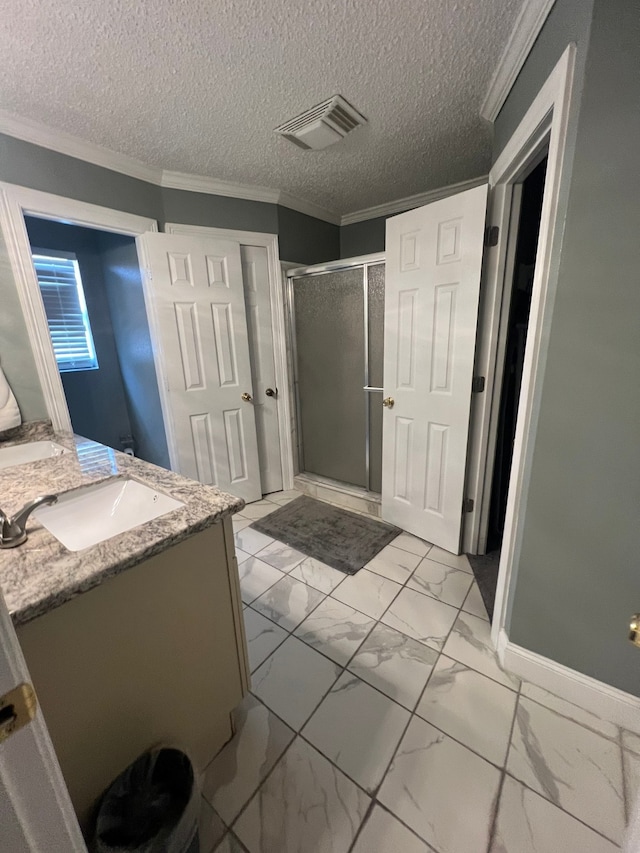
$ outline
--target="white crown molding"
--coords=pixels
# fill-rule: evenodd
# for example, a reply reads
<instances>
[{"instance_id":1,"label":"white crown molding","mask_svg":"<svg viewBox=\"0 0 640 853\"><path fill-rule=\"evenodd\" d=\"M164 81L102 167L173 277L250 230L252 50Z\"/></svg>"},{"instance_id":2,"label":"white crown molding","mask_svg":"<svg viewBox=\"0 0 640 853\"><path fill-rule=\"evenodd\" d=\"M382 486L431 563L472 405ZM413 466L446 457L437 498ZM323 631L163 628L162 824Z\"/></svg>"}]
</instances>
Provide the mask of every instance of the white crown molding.
<instances>
[{"instance_id":1,"label":"white crown molding","mask_svg":"<svg viewBox=\"0 0 640 853\"><path fill-rule=\"evenodd\" d=\"M0 132L10 136L39 146L161 187L283 205L297 211L334 224L340 224L340 216L332 211L274 188L241 184L219 180L211 177L162 169L148 165L136 159L84 140L63 131L55 130L39 122L12 114L0 109Z\"/></svg>"},{"instance_id":2,"label":"white crown molding","mask_svg":"<svg viewBox=\"0 0 640 853\"><path fill-rule=\"evenodd\" d=\"M492 78L480 111L481 117L491 122L495 121L547 18L556 0L525 0Z\"/></svg>"},{"instance_id":3,"label":"white crown molding","mask_svg":"<svg viewBox=\"0 0 640 853\"><path fill-rule=\"evenodd\" d=\"M347 214L342 216L340 222L341 226L348 225L367 220L391 215L419 207L424 205L476 187L488 182L488 177L485 175L465 181L421 193Z\"/></svg>"},{"instance_id":4,"label":"white crown molding","mask_svg":"<svg viewBox=\"0 0 640 853\"><path fill-rule=\"evenodd\" d=\"M279 191L271 188L224 181L206 176L167 170L162 171L161 183L162 187L235 198L277 204L280 196Z\"/></svg>"},{"instance_id":5,"label":"white crown molding","mask_svg":"<svg viewBox=\"0 0 640 853\"><path fill-rule=\"evenodd\" d=\"M328 209L309 201L294 196L282 190L279 194L279 204L296 211L325 221L337 225L341 225L341 216Z\"/></svg>"},{"instance_id":6,"label":"white crown molding","mask_svg":"<svg viewBox=\"0 0 640 853\"><path fill-rule=\"evenodd\" d=\"M511 643L503 629L498 640L498 656L504 669L597 716L636 733L640 733L640 698L570 668L555 661Z\"/></svg>"},{"instance_id":7,"label":"white crown molding","mask_svg":"<svg viewBox=\"0 0 640 853\"><path fill-rule=\"evenodd\" d=\"M477 186L488 181L485 176L429 191L341 216L333 211L312 202L273 188L229 182L202 175L160 169L146 164L136 159L84 140L62 131L54 130L39 122L14 115L4 110L0 110L0 132L45 148L161 187L276 204L339 226L402 212Z\"/></svg>"},{"instance_id":8,"label":"white crown molding","mask_svg":"<svg viewBox=\"0 0 640 853\"><path fill-rule=\"evenodd\" d=\"M52 129L39 122L14 115L4 110L0 110L0 132L21 140L49 149L122 174L154 184L160 185L162 170L144 163L136 159L84 140L62 131Z\"/></svg>"}]
</instances>

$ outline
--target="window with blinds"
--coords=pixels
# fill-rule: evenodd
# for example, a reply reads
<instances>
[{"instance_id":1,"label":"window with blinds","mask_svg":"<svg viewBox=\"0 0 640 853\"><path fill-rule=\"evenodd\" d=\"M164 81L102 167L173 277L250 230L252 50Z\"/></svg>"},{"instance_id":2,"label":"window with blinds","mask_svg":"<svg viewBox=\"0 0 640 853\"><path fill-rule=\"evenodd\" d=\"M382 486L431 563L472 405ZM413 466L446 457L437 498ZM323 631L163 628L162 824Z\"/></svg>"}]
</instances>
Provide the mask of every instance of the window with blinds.
<instances>
[{"instance_id":1,"label":"window with blinds","mask_svg":"<svg viewBox=\"0 0 640 853\"><path fill-rule=\"evenodd\" d=\"M34 250L32 257L42 296L52 342L58 366L60 371L72 371L98 369L98 363L77 260L74 254L66 253L41 252Z\"/></svg>"}]
</instances>

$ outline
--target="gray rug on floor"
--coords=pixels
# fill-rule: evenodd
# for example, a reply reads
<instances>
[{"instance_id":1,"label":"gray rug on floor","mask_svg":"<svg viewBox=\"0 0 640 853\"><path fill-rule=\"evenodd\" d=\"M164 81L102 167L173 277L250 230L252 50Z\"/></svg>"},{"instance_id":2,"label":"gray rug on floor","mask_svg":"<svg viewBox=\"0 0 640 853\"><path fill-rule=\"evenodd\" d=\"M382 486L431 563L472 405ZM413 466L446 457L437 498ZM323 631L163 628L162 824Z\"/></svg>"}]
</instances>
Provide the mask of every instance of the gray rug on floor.
<instances>
[{"instance_id":1,"label":"gray rug on floor","mask_svg":"<svg viewBox=\"0 0 640 853\"><path fill-rule=\"evenodd\" d=\"M500 555L500 551L497 550L485 555L466 555L469 561L485 606L490 619L493 619L493 614L497 583Z\"/></svg>"},{"instance_id":2,"label":"gray rug on floor","mask_svg":"<svg viewBox=\"0 0 640 853\"><path fill-rule=\"evenodd\" d=\"M252 528L268 536L279 540L307 555L347 574L354 574L366 564L401 532L399 528L334 506L305 496L301 496L252 524Z\"/></svg>"}]
</instances>

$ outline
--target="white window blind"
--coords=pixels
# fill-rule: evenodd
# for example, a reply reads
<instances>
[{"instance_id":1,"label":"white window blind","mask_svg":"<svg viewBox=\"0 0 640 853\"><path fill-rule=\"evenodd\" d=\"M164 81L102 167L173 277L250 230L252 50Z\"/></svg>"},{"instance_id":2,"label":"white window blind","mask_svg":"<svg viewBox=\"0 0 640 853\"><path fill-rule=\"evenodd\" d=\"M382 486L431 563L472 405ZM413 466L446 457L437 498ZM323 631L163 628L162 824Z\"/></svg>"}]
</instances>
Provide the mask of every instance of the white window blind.
<instances>
[{"instance_id":1,"label":"white window blind","mask_svg":"<svg viewBox=\"0 0 640 853\"><path fill-rule=\"evenodd\" d=\"M98 369L98 364L77 259L67 253L42 253L34 251L32 257L41 292L55 355L60 371Z\"/></svg>"}]
</instances>

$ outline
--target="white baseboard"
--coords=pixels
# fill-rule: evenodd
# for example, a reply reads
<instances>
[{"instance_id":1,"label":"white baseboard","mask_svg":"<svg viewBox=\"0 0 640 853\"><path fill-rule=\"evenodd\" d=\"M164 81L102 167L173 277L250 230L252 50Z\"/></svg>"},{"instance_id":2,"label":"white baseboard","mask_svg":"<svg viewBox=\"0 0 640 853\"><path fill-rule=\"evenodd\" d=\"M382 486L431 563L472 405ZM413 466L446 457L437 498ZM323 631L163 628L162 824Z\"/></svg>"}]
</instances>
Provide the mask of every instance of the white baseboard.
<instances>
[{"instance_id":1,"label":"white baseboard","mask_svg":"<svg viewBox=\"0 0 640 853\"><path fill-rule=\"evenodd\" d=\"M517 676L538 686L600 717L633 732L640 733L640 698L618 689L510 642L506 633L501 631L497 650L500 661L504 668Z\"/></svg>"}]
</instances>

